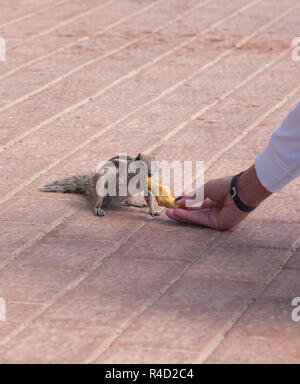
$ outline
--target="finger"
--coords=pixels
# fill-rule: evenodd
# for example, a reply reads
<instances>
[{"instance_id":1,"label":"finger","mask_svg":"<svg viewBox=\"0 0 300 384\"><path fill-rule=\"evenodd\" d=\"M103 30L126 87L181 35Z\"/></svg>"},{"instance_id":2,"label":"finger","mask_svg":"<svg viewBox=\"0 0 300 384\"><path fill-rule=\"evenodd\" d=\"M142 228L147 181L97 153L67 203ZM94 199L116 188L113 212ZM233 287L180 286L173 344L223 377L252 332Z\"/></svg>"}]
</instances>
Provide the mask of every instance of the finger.
<instances>
[{"instance_id":1,"label":"finger","mask_svg":"<svg viewBox=\"0 0 300 384\"><path fill-rule=\"evenodd\" d=\"M214 180L208 182L203 186L195 190L189 194L187 195L181 196L176 199L176 204L180 206L181 207L185 207L194 208L194 206L198 205L197 210L205 200L206 199L210 197L212 198L209 200L215 200L219 203L220 199L218 195L220 194L215 192L220 190L219 189L216 185ZM211 196L216 196L216 198L217 199L215 199Z\"/></svg>"},{"instance_id":2,"label":"finger","mask_svg":"<svg viewBox=\"0 0 300 384\"><path fill-rule=\"evenodd\" d=\"M194 224L194 223L182 218L178 217L178 215L175 215L175 209L167 209L166 211L166 215L170 218L176 221L189 224Z\"/></svg>"},{"instance_id":3,"label":"finger","mask_svg":"<svg viewBox=\"0 0 300 384\"><path fill-rule=\"evenodd\" d=\"M203 202L202 206L201 204L201 209L210 208L221 208L222 204L221 204L218 202L214 201L209 198L206 198Z\"/></svg>"},{"instance_id":4,"label":"finger","mask_svg":"<svg viewBox=\"0 0 300 384\"><path fill-rule=\"evenodd\" d=\"M197 224L206 226L210 226L211 220L211 215L216 213L214 212L216 211L207 209L206 210L202 212L201 210L192 210L175 209L177 210L172 210L172 212L171 213L167 213L168 216L178 221L184 222L192 224Z\"/></svg>"},{"instance_id":5,"label":"finger","mask_svg":"<svg viewBox=\"0 0 300 384\"><path fill-rule=\"evenodd\" d=\"M180 196L176 199L176 204L180 206L184 207L186 203L185 204L186 200L190 200L195 199L196 195L196 192L192 192L192 193L188 195Z\"/></svg>"},{"instance_id":6,"label":"finger","mask_svg":"<svg viewBox=\"0 0 300 384\"><path fill-rule=\"evenodd\" d=\"M208 208L221 208L222 206L222 204L218 202L216 202L208 198L206 198L202 203L198 203L194 205L189 207L185 206L178 208L180 209L191 210L189 211L196 210L202 210Z\"/></svg>"}]
</instances>

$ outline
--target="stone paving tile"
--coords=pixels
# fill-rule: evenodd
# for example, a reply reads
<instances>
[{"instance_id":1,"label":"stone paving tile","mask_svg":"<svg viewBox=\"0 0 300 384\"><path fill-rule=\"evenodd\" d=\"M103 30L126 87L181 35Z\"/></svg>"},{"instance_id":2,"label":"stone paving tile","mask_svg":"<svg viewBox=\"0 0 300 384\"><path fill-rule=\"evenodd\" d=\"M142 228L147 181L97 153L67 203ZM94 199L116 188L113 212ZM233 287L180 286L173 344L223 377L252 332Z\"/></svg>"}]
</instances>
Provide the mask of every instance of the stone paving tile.
<instances>
[{"instance_id":1,"label":"stone paving tile","mask_svg":"<svg viewBox=\"0 0 300 384\"><path fill-rule=\"evenodd\" d=\"M300 97L300 92L298 92L295 97L291 98L288 103L281 108L276 111L263 122L238 143L236 144L230 152L230 156L233 158L249 160L254 160L259 153L265 148L273 131L279 126L289 111L295 106L298 101Z\"/></svg>"},{"instance_id":2,"label":"stone paving tile","mask_svg":"<svg viewBox=\"0 0 300 384\"><path fill-rule=\"evenodd\" d=\"M272 220L271 218L266 220L255 220L250 217L234 229L229 230L226 233L222 233L216 241L214 245L224 247L228 246L251 247L276 248L285 249L289 249L293 246L296 239L300 232L300 228L299 224L291 223L284 223Z\"/></svg>"},{"instance_id":3,"label":"stone paving tile","mask_svg":"<svg viewBox=\"0 0 300 384\"><path fill-rule=\"evenodd\" d=\"M7 267L0 272L0 295L6 300L39 303L45 303L57 297L58 293L66 288L80 276L80 272L78 271L59 270L59 269L25 267L21 266L15 261L10 263Z\"/></svg>"},{"instance_id":4,"label":"stone paving tile","mask_svg":"<svg viewBox=\"0 0 300 384\"><path fill-rule=\"evenodd\" d=\"M121 259L152 260L152 261L159 260L183 262L190 262L198 257L210 239L217 235L210 229L193 226L182 225L174 223L164 216L156 218L137 232L115 253L113 257Z\"/></svg>"},{"instance_id":5,"label":"stone paving tile","mask_svg":"<svg viewBox=\"0 0 300 384\"><path fill-rule=\"evenodd\" d=\"M296 251L292 257L290 259L285 266L286 268L291 269L300 269L300 248L298 247Z\"/></svg>"},{"instance_id":6,"label":"stone paving tile","mask_svg":"<svg viewBox=\"0 0 300 384\"><path fill-rule=\"evenodd\" d=\"M3 363L38 363L69 363L81 363L85 361L87 356L91 351L96 350L102 345L105 347L110 338L111 338L117 330L106 328L98 328L94 329L82 328L58 327L43 325L42 327L32 326L28 327L4 347L0 347L0 361Z\"/></svg>"},{"instance_id":7,"label":"stone paving tile","mask_svg":"<svg viewBox=\"0 0 300 384\"><path fill-rule=\"evenodd\" d=\"M299 296L299 291L300 287L298 271L285 270L273 281L259 299L253 304L239 321L212 355L206 362L211 363L299 363L300 356L299 351L299 323L292 320L292 310L297 308L291 305L293 298Z\"/></svg>"},{"instance_id":8,"label":"stone paving tile","mask_svg":"<svg viewBox=\"0 0 300 384\"><path fill-rule=\"evenodd\" d=\"M119 140L116 135L112 140L109 136L108 140L104 137L94 141L90 144L85 147L84 150L80 150L75 154L63 161L54 168L54 171L59 172L62 174L70 174L83 173L91 171L96 169L98 164L103 161L111 158L120 152L124 152L124 148L120 146L124 144L124 140ZM130 151L127 153L132 156L137 155L140 151L140 144L138 144L135 151L133 145L130 145Z\"/></svg>"},{"instance_id":9,"label":"stone paving tile","mask_svg":"<svg viewBox=\"0 0 300 384\"><path fill-rule=\"evenodd\" d=\"M3 203L0 207L1 220L40 224L45 223L43 224L51 223L67 214L68 211L74 210L80 206L80 202L72 201L67 202L53 199L44 199L22 198L14 198Z\"/></svg>"},{"instance_id":10,"label":"stone paving tile","mask_svg":"<svg viewBox=\"0 0 300 384\"><path fill-rule=\"evenodd\" d=\"M184 278L176 283L145 313L138 318L123 334L115 343L116 346L124 347L164 349L181 349L192 352L201 351L218 335L223 333L226 327L233 319L256 291L258 287L257 283L201 278Z\"/></svg>"},{"instance_id":11,"label":"stone paving tile","mask_svg":"<svg viewBox=\"0 0 300 384\"><path fill-rule=\"evenodd\" d=\"M2 178L3 184L0 185L0 196L5 196L13 191L17 188L23 183L25 182L25 179L18 178L14 177L12 180L12 178L7 176Z\"/></svg>"},{"instance_id":12,"label":"stone paving tile","mask_svg":"<svg viewBox=\"0 0 300 384\"><path fill-rule=\"evenodd\" d=\"M0 251L3 252L13 253L19 248L23 246L32 239L37 236L43 234L45 230L45 226L41 225L29 224L12 222L0 221L1 242L0 244L1 246Z\"/></svg>"},{"instance_id":13,"label":"stone paving tile","mask_svg":"<svg viewBox=\"0 0 300 384\"><path fill-rule=\"evenodd\" d=\"M116 347L112 347L106 352L94 361L95 364L193 364L197 361L198 353L193 353L185 351L164 350L154 349L121 348Z\"/></svg>"},{"instance_id":14,"label":"stone paving tile","mask_svg":"<svg viewBox=\"0 0 300 384\"><path fill-rule=\"evenodd\" d=\"M11 336L13 332L15 332L29 320L38 313L42 309L41 305L25 303L19 303L6 301L6 321L0 321L0 344L7 338Z\"/></svg>"},{"instance_id":15,"label":"stone paving tile","mask_svg":"<svg viewBox=\"0 0 300 384\"><path fill-rule=\"evenodd\" d=\"M12 255L13 254L3 253L1 251L0 256L0 267L1 269L1 265L7 261L7 260L11 259Z\"/></svg>"},{"instance_id":16,"label":"stone paving tile","mask_svg":"<svg viewBox=\"0 0 300 384\"><path fill-rule=\"evenodd\" d=\"M232 247L226 246L218 248L219 247L212 246L202 255L196 263L192 265L190 269L185 273L186 278L198 278L205 277L222 279L223 278L239 280L264 281L270 277L274 271L274 268L279 267L286 256L286 251L284 250L278 249L246 247Z\"/></svg>"},{"instance_id":17,"label":"stone paving tile","mask_svg":"<svg viewBox=\"0 0 300 384\"><path fill-rule=\"evenodd\" d=\"M148 208L133 208L121 207L118 209L107 210L105 217L101 218L95 216L92 210L88 207L77 212L69 218L65 220L57 227L49 233L49 236L55 238L71 238L87 240L107 240L119 242L125 240L132 232L136 231L144 220L149 220Z\"/></svg>"},{"instance_id":18,"label":"stone paving tile","mask_svg":"<svg viewBox=\"0 0 300 384\"><path fill-rule=\"evenodd\" d=\"M51 162L53 162L56 158L56 156L61 156L72 149L77 146L81 144L81 139L76 137L65 134L60 127L59 132L52 133L51 131L43 132L36 132L36 134L16 143L15 146L10 148L6 150L5 154L9 154L10 157L19 156L17 155L21 153L26 154L30 154L29 159L34 159L36 163L43 167L47 166Z\"/></svg>"},{"instance_id":19,"label":"stone paving tile","mask_svg":"<svg viewBox=\"0 0 300 384\"><path fill-rule=\"evenodd\" d=\"M279 198L275 195L265 201L263 205L253 213L252 218L256 220L260 220L263 221L268 219L271 217L274 222L287 223L295 223L300 224L300 207L297 203L298 199L295 201L294 199L288 200Z\"/></svg>"},{"instance_id":20,"label":"stone paving tile","mask_svg":"<svg viewBox=\"0 0 300 384\"><path fill-rule=\"evenodd\" d=\"M25 267L41 267L59 269L76 270L85 271L90 269L107 255L114 250L115 246L116 246L114 242L77 240L71 239L63 239L45 236L43 239L24 251L18 259L18 264L19 264Z\"/></svg>"},{"instance_id":21,"label":"stone paving tile","mask_svg":"<svg viewBox=\"0 0 300 384\"><path fill-rule=\"evenodd\" d=\"M27 39L48 29L54 27L60 23L68 20L91 8L92 4L96 2L89 0L83 3L77 0L73 0L75 1L59 2L51 11L51 17L49 17L49 10L42 10L33 16L7 26L2 27L2 33L7 36L8 42L16 42L14 45L20 44L23 38Z\"/></svg>"},{"instance_id":22,"label":"stone paving tile","mask_svg":"<svg viewBox=\"0 0 300 384\"><path fill-rule=\"evenodd\" d=\"M14 22L17 19L33 13L33 14L40 11L41 9L40 3L37 3L36 0L25 0L19 2L20 6L18 7L12 7L11 5L11 1L7 0L8 1L3 1L1 5L0 26L3 24L10 23ZM53 2L54 1L46 0L42 3L45 5L43 6L48 8ZM26 3L26 10L24 13L24 6Z\"/></svg>"},{"instance_id":23,"label":"stone paving tile","mask_svg":"<svg viewBox=\"0 0 300 384\"><path fill-rule=\"evenodd\" d=\"M185 265L178 263L150 262L146 261L122 260L121 259L115 260L109 259L95 271L83 282L53 305L41 316L35 321L38 323L47 323L72 326L109 326L118 328L131 321L135 314L145 305L153 300L154 296L160 292L164 287L184 269Z\"/></svg>"},{"instance_id":24,"label":"stone paving tile","mask_svg":"<svg viewBox=\"0 0 300 384\"><path fill-rule=\"evenodd\" d=\"M14 180L21 182L26 180L33 172L35 173L39 172L41 168L47 165L47 160L42 158L38 161L31 153L29 156L28 151L15 151L11 156L7 156L7 152L2 152L0 155L0 159L1 163L0 172L1 177L6 181L5 185L10 183Z\"/></svg>"}]
</instances>

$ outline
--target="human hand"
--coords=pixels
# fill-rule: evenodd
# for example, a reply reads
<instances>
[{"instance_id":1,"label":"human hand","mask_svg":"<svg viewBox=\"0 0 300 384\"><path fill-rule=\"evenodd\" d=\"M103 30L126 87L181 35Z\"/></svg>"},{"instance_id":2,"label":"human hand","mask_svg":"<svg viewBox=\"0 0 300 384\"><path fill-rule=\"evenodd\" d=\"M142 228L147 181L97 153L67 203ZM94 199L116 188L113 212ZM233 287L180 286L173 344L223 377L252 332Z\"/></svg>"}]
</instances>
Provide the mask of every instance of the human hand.
<instances>
[{"instance_id":1,"label":"human hand","mask_svg":"<svg viewBox=\"0 0 300 384\"><path fill-rule=\"evenodd\" d=\"M235 204L230 193L230 189L232 177L225 177L209 181L204 186L204 200L201 206L190 207L186 207L186 201L190 199L195 199L196 191L195 191L175 202L183 208L169 209L166 212L167 216L177 221L192 224L197 224L213 228L213 229L222 230L228 229L239 223L247 217L249 213L240 210ZM254 165L240 176L238 183L238 190L239 196L244 203L251 206L258 206L264 199L268 197L271 193L264 188L258 179L256 173Z\"/></svg>"}]
</instances>

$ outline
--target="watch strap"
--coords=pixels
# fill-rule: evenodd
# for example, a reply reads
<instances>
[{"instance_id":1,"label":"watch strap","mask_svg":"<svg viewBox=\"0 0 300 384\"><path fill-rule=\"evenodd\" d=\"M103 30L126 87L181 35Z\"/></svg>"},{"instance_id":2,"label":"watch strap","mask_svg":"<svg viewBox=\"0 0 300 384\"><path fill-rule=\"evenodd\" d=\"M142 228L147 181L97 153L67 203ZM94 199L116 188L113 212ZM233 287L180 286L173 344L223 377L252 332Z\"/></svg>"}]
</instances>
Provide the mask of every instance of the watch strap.
<instances>
[{"instance_id":1,"label":"watch strap","mask_svg":"<svg viewBox=\"0 0 300 384\"><path fill-rule=\"evenodd\" d=\"M242 202L238 195L237 184L239 177L244 173L242 172L233 177L231 183L230 193L235 204L241 211L249 213L249 212L253 211L256 207L253 207L249 206Z\"/></svg>"}]
</instances>

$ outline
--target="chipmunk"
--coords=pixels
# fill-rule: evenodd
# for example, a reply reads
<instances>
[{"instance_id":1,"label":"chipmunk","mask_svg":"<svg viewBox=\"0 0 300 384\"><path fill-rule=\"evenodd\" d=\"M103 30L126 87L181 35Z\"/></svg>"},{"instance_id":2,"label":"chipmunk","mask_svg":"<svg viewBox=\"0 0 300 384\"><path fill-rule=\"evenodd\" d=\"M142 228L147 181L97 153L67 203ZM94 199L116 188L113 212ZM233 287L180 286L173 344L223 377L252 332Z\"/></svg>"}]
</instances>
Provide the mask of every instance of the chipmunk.
<instances>
[{"instance_id":1,"label":"chipmunk","mask_svg":"<svg viewBox=\"0 0 300 384\"><path fill-rule=\"evenodd\" d=\"M153 159L144 155L140 154L135 158L125 155L117 155L101 165L100 169L89 174L77 175L59 180L57 180L52 183L40 187L40 191L49 192L72 193L81 193L86 195L90 201L95 215L100 216L104 216L105 212L103 208L106 208L117 203L119 204L123 202L123 205L139 207L149 207L149 214L152 216L158 216L159 212L157 208L156 200L151 191L148 191L146 182L143 191L146 204L138 204L134 203L133 196L128 195L124 196L119 196L118 192L119 192L120 173L120 166L127 167L126 180L127 186L132 178L139 173L129 171L130 164L135 161L143 161L147 167L148 176L151 177L153 172L153 167L150 166ZM103 192L107 189L109 177L116 177L116 196L111 196ZM114 167L107 166L113 164Z\"/></svg>"}]
</instances>

